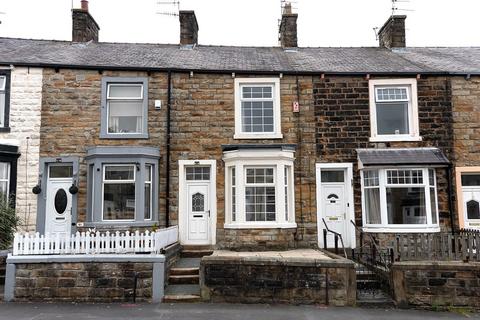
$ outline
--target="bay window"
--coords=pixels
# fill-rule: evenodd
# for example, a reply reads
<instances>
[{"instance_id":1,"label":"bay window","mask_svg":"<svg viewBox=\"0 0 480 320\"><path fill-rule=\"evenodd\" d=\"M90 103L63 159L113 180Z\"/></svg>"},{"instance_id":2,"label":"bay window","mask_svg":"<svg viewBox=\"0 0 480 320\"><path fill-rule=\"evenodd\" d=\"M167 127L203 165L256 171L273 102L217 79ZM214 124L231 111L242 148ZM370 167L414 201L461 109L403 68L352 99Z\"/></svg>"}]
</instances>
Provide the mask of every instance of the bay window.
<instances>
[{"instance_id":1,"label":"bay window","mask_svg":"<svg viewBox=\"0 0 480 320\"><path fill-rule=\"evenodd\" d=\"M10 102L10 70L0 70L0 132L10 132L9 124Z\"/></svg>"},{"instance_id":2,"label":"bay window","mask_svg":"<svg viewBox=\"0 0 480 320\"><path fill-rule=\"evenodd\" d=\"M97 227L97 226L117 224L140 226L153 225L158 219L158 165L159 153L158 149L147 147L95 147L87 150L87 181L88 191L87 222L85 226Z\"/></svg>"},{"instance_id":3,"label":"bay window","mask_svg":"<svg viewBox=\"0 0 480 320\"><path fill-rule=\"evenodd\" d=\"M406 231L438 231L438 210L436 184L435 170L427 168L388 168L386 169L366 169L361 171L364 225L367 231Z\"/></svg>"},{"instance_id":4,"label":"bay window","mask_svg":"<svg viewBox=\"0 0 480 320\"><path fill-rule=\"evenodd\" d=\"M293 150L236 150L223 153L226 166L226 219L225 228L296 228L294 212L293 169Z\"/></svg>"}]
</instances>

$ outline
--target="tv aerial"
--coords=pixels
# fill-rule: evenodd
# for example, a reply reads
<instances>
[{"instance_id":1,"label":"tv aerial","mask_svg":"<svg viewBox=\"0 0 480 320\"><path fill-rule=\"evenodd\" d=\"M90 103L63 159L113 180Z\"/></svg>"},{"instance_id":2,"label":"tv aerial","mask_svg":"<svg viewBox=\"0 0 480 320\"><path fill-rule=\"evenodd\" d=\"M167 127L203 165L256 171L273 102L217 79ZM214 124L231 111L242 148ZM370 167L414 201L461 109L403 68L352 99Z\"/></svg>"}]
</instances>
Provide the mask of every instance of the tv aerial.
<instances>
[{"instance_id":1,"label":"tv aerial","mask_svg":"<svg viewBox=\"0 0 480 320\"><path fill-rule=\"evenodd\" d=\"M156 14L168 16L178 17L179 16L180 6L180 0L174 0L170 1L157 1L156 4L160 6L169 7L170 7L170 11L157 11Z\"/></svg>"}]
</instances>

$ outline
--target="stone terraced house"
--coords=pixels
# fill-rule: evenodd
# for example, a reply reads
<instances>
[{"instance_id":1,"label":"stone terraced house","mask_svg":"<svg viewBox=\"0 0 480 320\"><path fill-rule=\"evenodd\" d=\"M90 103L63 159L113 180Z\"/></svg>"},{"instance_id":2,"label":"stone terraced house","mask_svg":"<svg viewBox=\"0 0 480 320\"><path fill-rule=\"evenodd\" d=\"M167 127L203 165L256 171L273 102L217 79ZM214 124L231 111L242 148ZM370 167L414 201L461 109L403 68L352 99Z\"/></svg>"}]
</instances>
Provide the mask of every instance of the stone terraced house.
<instances>
[{"instance_id":1,"label":"stone terraced house","mask_svg":"<svg viewBox=\"0 0 480 320\"><path fill-rule=\"evenodd\" d=\"M480 48L410 48L405 46L405 16L392 16L379 31L380 46L356 48L302 48L297 46L296 15L287 10L283 14L279 32L280 47L235 47L198 45L198 22L193 11L180 11L181 32L179 45L112 43L99 42L99 27L85 7L73 10L73 41L59 41L0 38L0 191L15 195L18 214L26 220L26 230L67 234L91 228L98 230L148 229L178 224L181 244L240 249L282 249L323 246L325 225L342 235L345 248L355 248L358 235L354 223L365 231L387 239L391 233L434 233L462 227L480 228L480 159L479 136ZM333 246L333 235L328 233L328 247Z\"/></svg>"}]
</instances>

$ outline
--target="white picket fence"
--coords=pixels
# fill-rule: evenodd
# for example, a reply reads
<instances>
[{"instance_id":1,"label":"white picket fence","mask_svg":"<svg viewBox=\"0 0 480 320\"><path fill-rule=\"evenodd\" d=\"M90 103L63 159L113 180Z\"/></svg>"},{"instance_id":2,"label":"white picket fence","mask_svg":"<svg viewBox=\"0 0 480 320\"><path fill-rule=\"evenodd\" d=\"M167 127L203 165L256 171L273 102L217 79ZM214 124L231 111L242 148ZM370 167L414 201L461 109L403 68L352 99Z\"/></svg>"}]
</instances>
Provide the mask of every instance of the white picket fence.
<instances>
[{"instance_id":1,"label":"white picket fence","mask_svg":"<svg viewBox=\"0 0 480 320\"><path fill-rule=\"evenodd\" d=\"M160 229L154 232L145 231L145 233L140 233L138 230L134 232L98 232L93 233L87 232L79 232L70 236L61 236L58 234L50 234L40 235L39 233L31 234L16 233L14 238L13 249L13 255L20 255L83 254L115 254L138 253L160 253L165 248L178 241L178 226L174 226L166 229Z\"/></svg>"}]
</instances>

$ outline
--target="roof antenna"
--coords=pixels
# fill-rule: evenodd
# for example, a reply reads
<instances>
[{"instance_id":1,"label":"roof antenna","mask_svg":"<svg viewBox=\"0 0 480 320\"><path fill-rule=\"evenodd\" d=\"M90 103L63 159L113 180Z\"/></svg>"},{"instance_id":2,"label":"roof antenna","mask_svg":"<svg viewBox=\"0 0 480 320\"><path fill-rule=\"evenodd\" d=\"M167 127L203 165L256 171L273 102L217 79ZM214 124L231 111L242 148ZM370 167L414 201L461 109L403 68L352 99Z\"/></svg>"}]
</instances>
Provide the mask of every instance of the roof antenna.
<instances>
[{"instance_id":1,"label":"roof antenna","mask_svg":"<svg viewBox=\"0 0 480 320\"><path fill-rule=\"evenodd\" d=\"M392 9L391 7L392 12L391 14L392 16L396 14L399 11L408 11L413 12L414 10L409 9L405 9L399 8L398 3L410 3L410 1L408 0L391 0L392 4Z\"/></svg>"},{"instance_id":2,"label":"roof antenna","mask_svg":"<svg viewBox=\"0 0 480 320\"><path fill-rule=\"evenodd\" d=\"M180 6L180 0L174 0L170 1L157 1L156 4L159 5L165 6L165 5L174 7L173 11L157 11L156 14L170 16L179 16Z\"/></svg>"},{"instance_id":3,"label":"roof antenna","mask_svg":"<svg viewBox=\"0 0 480 320\"><path fill-rule=\"evenodd\" d=\"M378 35L378 31L379 27L373 27L373 32L374 30L376 40L378 41L379 39Z\"/></svg>"}]
</instances>

